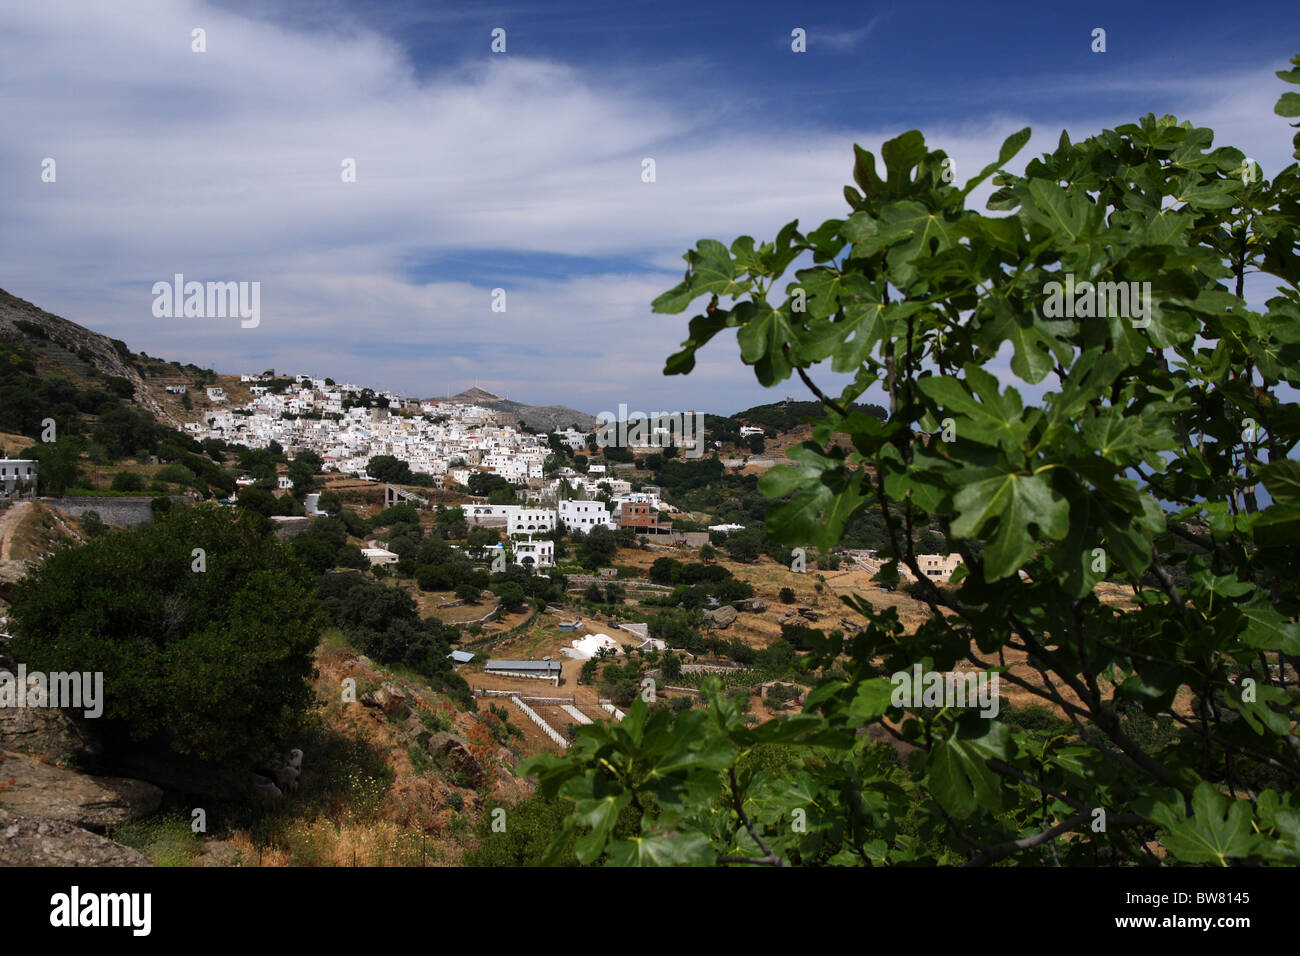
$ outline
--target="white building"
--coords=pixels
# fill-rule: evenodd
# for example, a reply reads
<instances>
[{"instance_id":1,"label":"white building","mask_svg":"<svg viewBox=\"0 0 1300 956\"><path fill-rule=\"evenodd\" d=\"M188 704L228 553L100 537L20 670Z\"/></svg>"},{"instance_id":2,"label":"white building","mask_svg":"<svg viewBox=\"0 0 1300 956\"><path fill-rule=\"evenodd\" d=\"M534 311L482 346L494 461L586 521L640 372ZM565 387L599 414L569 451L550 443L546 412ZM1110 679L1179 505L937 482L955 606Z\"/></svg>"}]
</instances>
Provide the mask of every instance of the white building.
<instances>
[{"instance_id":1,"label":"white building","mask_svg":"<svg viewBox=\"0 0 1300 956\"><path fill-rule=\"evenodd\" d=\"M539 539L535 540L531 539L514 542L514 563L521 565L530 565L535 569L553 567L555 563L554 556L554 542L548 539Z\"/></svg>"},{"instance_id":2,"label":"white building","mask_svg":"<svg viewBox=\"0 0 1300 956\"><path fill-rule=\"evenodd\" d=\"M35 495L39 462L34 460L16 459L0 459L0 497L6 498L25 495Z\"/></svg>"},{"instance_id":3,"label":"white building","mask_svg":"<svg viewBox=\"0 0 1300 956\"><path fill-rule=\"evenodd\" d=\"M586 434L570 429L565 429L567 430L554 432L561 442L570 448L579 449L584 448L586 443Z\"/></svg>"},{"instance_id":4,"label":"white building","mask_svg":"<svg viewBox=\"0 0 1300 956\"><path fill-rule=\"evenodd\" d=\"M612 529L616 527L613 518L603 502L596 501L560 500L557 506L557 517L570 531L579 530L586 532L598 525L603 525Z\"/></svg>"},{"instance_id":5,"label":"white building","mask_svg":"<svg viewBox=\"0 0 1300 956\"><path fill-rule=\"evenodd\" d=\"M396 554L381 547L370 547L361 549L363 555L369 562L372 566L387 565L392 565L398 563L399 559Z\"/></svg>"},{"instance_id":6,"label":"white building","mask_svg":"<svg viewBox=\"0 0 1300 956\"><path fill-rule=\"evenodd\" d=\"M549 509L520 509L508 515L507 529L509 535L540 533L548 532L554 530L556 521L556 512Z\"/></svg>"}]
</instances>

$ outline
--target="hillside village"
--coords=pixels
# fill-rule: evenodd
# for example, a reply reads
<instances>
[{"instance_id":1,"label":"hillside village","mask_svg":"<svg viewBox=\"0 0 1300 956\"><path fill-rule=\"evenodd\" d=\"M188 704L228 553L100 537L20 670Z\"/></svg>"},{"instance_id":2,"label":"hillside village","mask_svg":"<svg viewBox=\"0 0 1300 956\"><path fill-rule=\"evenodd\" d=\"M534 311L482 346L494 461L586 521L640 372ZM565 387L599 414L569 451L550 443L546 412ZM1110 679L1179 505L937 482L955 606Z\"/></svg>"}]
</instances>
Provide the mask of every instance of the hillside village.
<instances>
[{"instance_id":1,"label":"hillside village","mask_svg":"<svg viewBox=\"0 0 1300 956\"><path fill-rule=\"evenodd\" d=\"M811 557L808 568L779 551L751 550L754 522L728 510L715 521L692 491L685 511L671 502L646 465L672 460L671 435L655 429L640 447L601 449L592 430L566 426L542 433L489 404L495 397L480 391L443 400L418 400L313 376L181 374L151 358L128 355L123 369L139 376L133 392L157 396L145 408L227 465L202 495L157 455L101 465L80 454L78 486L50 496L42 483L40 456L0 461L0 575L15 580L65 543L76 546L148 519L163 494L183 503L205 497L234 512L264 512L291 551L306 556L328 540L319 570L358 575L407 596L412 611L441 631L449 667L439 673L406 670L352 645L343 618L316 654L318 671L366 673L361 712L321 702L334 729L370 727L405 756L387 771L396 774L390 795L444 777L423 824L426 855L431 834L458 834L436 852L455 856L473 849L472 822L489 791L525 800L529 789L510 769L528 753L564 752L577 726L621 718L649 680L657 683L656 707L688 708L699 700L699 683L712 674L745 693L755 722L794 706L807 690L790 671L800 641L814 626L853 630L852 615L837 606L839 594L874 592L919 622L921 605L872 581L881 565L870 547ZM752 450L792 440L772 428L715 419L714 457L738 489L753 488ZM147 773L158 793L113 812L123 827L154 818L195 786L189 772L154 768ZM96 748L68 737L71 727L20 730L39 743L27 746L74 774L97 765ZM237 822L214 852L288 861ZM18 773L16 786L0 794L0 812L32 811L49 787ZM57 329L19 340L36 368L63 361ZM268 777L259 787L283 803L276 819L296 818L295 798ZM74 805L58 812L64 822L110 832ZM87 388L105 376L91 363L73 379ZM473 742L485 733L500 745L490 757ZM715 467L706 462L676 465L675 476ZM930 563L946 577L956 566L939 554ZM27 438L0 435L6 449L21 450ZM186 841L195 860L210 851ZM119 475L141 474L140 484L127 485ZM469 787L444 787L447 773ZM449 719L418 716L425 706ZM229 798L235 785L228 779L218 789ZM27 767L15 751L6 766ZM307 763L302 782L319 780ZM447 816L457 802L469 816ZM0 618L9 589L0 584ZM249 473L229 466L257 461Z\"/></svg>"},{"instance_id":2,"label":"hillside village","mask_svg":"<svg viewBox=\"0 0 1300 956\"><path fill-rule=\"evenodd\" d=\"M856 523L833 552L776 545L762 534L767 504L756 479L810 433L791 400L708 421L709 455L693 462L678 455L667 429L650 429L641 444L603 447L588 415L549 407L546 431L527 425L528 405L501 406L481 388L444 399L418 399L314 376L223 375L101 345L95 334L28 306L2 346L29 393L65 377L75 396L112 383L120 398L59 420L59 428L80 437L41 444L35 409L26 433L0 433L0 630L19 580L61 550L132 533L175 510L202 506L256 518L319 579L331 620L314 654L317 731L298 741L309 755L326 750L335 768L262 768L251 775L120 756L106 763L100 744L66 721L36 725L7 711L0 748L15 784L0 787L0 811L16 821L52 819L80 831L21 852L74 853L81 862L129 859L142 865L177 855L182 862L459 862L502 851L484 827L493 806L511 805L550 815L513 768L530 755L566 752L580 726L622 719L638 698L678 713L699 706L704 681L720 680L752 725L792 712L827 673L806 674L798 660L820 641L853 637L862 623L845 601L868 601L914 633L932 614L905 563L887 580L882 526ZM939 587L962 573L963 563L934 528L917 528L914 540L918 570ZM379 800L359 820L329 778L361 753ZM178 836L178 810L216 794L227 803L216 838ZM1003 685L1005 708L1039 722L1060 720L1023 689ZM1130 606L1120 584L1101 581L1095 591L1108 605ZM356 705L339 705L331 688L347 677L359 684ZM1038 679L1023 652L1008 651L1008 673ZM887 736L879 744L902 760L910 746ZM118 427L137 434L112 450ZM379 832L401 850L379 850Z\"/></svg>"}]
</instances>

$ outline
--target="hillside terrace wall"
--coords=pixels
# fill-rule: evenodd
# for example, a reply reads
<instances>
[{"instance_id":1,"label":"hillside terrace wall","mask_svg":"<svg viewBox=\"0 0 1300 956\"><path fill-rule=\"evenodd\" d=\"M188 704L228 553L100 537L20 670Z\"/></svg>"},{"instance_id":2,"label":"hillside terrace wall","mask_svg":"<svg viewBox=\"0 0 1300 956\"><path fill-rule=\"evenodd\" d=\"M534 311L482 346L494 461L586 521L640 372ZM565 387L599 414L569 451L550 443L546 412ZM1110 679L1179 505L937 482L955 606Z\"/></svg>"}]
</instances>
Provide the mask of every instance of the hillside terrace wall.
<instances>
[{"instance_id":1,"label":"hillside terrace wall","mask_svg":"<svg viewBox=\"0 0 1300 956\"><path fill-rule=\"evenodd\" d=\"M92 510L97 512L104 523L115 527L134 528L151 522L153 517L152 506L153 497L109 497L76 496L72 497L43 497L39 499L42 503L66 514L78 517ZM187 502L186 498L179 496L170 496L175 503Z\"/></svg>"}]
</instances>

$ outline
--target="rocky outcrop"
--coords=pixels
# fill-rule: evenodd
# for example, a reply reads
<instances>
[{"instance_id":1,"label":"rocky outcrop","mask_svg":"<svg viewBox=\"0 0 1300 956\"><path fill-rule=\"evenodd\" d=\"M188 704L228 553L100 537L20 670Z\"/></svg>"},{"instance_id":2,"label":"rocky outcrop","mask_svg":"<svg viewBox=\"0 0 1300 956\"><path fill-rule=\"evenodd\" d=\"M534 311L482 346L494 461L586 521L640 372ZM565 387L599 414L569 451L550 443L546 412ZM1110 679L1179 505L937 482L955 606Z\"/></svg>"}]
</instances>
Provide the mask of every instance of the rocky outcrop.
<instances>
[{"instance_id":1,"label":"rocky outcrop","mask_svg":"<svg viewBox=\"0 0 1300 956\"><path fill-rule=\"evenodd\" d=\"M458 784L476 789L482 785L486 779L482 769L470 750L465 740L446 731L433 734L428 745L428 749L440 766L446 771L459 777Z\"/></svg>"},{"instance_id":2,"label":"rocky outcrop","mask_svg":"<svg viewBox=\"0 0 1300 956\"><path fill-rule=\"evenodd\" d=\"M710 626L717 629L725 629L735 622L738 615L736 609L728 604L704 613L705 622Z\"/></svg>"},{"instance_id":3,"label":"rocky outcrop","mask_svg":"<svg viewBox=\"0 0 1300 956\"><path fill-rule=\"evenodd\" d=\"M374 691L363 695L361 701L364 705L381 709L386 715L391 716L401 713L407 706L407 694L395 684L386 682Z\"/></svg>"},{"instance_id":4,"label":"rocky outcrop","mask_svg":"<svg viewBox=\"0 0 1300 956\"><path fill-rule=\"evenodd\" d=\"M128 778L90 776L48 764L23 754L0 754L0 808L21 816L60 821L82 828L102 829L144 817L156 812L161 803L163 791L153 784Z\"/></svg>"},{"instance_id":5,"label":"rocky outcrop","mask_svg":"<svg viewBox=\"0 0 1300 956\"><path fill-rule=\"evenodd\" d=\"M134 867L151 866L150 860L141 853L65 821L23 816L0 808L0 866L77 866Z\"/></svg>"},{"instance_id":6,"label":"rocky outcrop","mask_svg":"<svg viewBox=\"0 0 1300 956\"><path fill-rule=\"evenodd\" d=\"M0 707L0 749L30 755L59 765L82 764L98 757L102 751L98 737L88 724L59 709L53 708L16 708Z\"/></svg>"}]
</instances>

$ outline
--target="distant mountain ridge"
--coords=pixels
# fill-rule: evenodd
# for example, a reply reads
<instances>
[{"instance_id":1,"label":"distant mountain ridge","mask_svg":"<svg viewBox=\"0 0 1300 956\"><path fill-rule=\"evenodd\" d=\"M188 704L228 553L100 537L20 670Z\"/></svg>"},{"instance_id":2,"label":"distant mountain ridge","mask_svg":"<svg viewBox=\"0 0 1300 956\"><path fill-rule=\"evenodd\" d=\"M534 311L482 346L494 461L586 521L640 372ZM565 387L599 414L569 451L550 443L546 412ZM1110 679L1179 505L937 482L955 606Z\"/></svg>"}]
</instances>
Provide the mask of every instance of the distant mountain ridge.
<instances>
[{"instance_id":1,"label":"distant mountain ridge","mask_svg":"<svg viewBox=\"0 0 1300 956\"><path fill-rule=\"evenodd\" d=\"M561 405L534 406L508 400L475 386L445 400L474 404L490 409L513 421L520 421L532 428L539 430L552 431L575 425L582 431L589 431L597 425L596 416Z\"/></svg>"}]
</instances>

